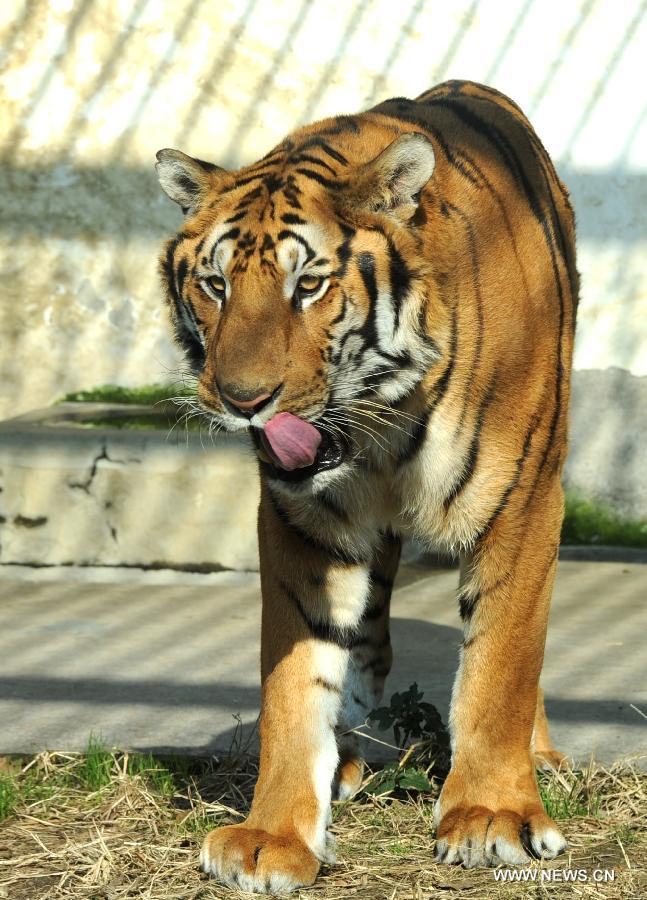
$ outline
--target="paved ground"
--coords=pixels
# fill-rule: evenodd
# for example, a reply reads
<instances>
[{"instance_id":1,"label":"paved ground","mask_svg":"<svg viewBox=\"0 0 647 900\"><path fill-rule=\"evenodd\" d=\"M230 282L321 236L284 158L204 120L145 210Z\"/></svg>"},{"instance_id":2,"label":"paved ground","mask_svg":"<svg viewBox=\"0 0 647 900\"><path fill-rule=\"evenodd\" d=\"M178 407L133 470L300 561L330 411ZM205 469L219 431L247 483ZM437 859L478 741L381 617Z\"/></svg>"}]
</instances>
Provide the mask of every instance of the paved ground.
<instances>
[{"instance_id":1,"label":"paved ground","mask_svg":"<svg viewBox=\"0 0 647 900\"><path fill-rule=\"evenodd\" d=\"M107 744L133 748L202 753L229 748L235 732L236 716L250 729L259 709L258 670L259 600L258 575L245 573L196 576L159 572L140 574L125 570L5 570L0 577L0 753L83 748L91 731L102 735ZM647 713L646 638L647 565L585 562L560 562L543 681L555 742L565 752L581 761L593 754L602 761L647 751ZM401 571L394 603L393 639L397 658L386 692L405 688L415 680L446 716L460 634L454 594L457 572L407 567Z\"/></svg>"}]
</instances>

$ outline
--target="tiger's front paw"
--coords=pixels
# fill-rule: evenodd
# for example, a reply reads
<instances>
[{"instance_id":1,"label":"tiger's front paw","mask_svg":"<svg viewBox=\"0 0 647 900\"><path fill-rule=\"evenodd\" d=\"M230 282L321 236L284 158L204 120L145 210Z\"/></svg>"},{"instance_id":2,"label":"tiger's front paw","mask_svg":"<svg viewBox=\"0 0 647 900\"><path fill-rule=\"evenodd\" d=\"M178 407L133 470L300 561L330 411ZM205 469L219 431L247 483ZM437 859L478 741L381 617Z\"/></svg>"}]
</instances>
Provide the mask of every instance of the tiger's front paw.
<instances>
[{"instance_id":1,"label":"tiger's front paw","mask_svg":"<svg viewBox=\"0 0 647 900\"><path fill-rule=\"evenodd\" d=\"M200 865L203 870L230 887L236 887L246 891L272 894L290 891L313 884L321 863L297 836L275 836L263 830L251 828L243 824L219 828L212 831L205 838L200 855Z\"/></svg>"},{"instance_id":2,"label":"tiger's front paw","mask_svg":"<svg viewBox=\"0 0 647 900\"><path fill-rule=\"evenodd\" d=\"M454 807L442 817L438 826L436 847L437 861L448 864L461 863L466 867L508 865L526 865L532 858L552 859L566 849L567 843L551 818L542 811L537 810L525 815L512 810L502 809L495 811L479 806Z\"/></svg>"}]
</instances>

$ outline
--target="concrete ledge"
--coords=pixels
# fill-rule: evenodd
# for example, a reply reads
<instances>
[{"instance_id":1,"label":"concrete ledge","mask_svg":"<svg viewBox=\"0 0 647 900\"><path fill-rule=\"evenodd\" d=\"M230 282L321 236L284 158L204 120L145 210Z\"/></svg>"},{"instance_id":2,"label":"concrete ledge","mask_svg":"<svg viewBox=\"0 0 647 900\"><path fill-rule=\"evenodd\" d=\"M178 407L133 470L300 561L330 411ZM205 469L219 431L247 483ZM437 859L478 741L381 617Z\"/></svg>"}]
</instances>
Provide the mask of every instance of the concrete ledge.
<instances>
[{"instance_id":1,"label":"concrete ledge","mask_svg":"<svg viewBox=\"0 0 647 900\"><path fill-rule=\"evenodd\" d=\"M0 423L0 564L59 565L92 565L191 568L197 571L213 571L219 568L256 569L258 565L256 543L256 514L258 502L258 480L255 460L244 441L231 436L219 436L212 442L195 432L171 437L164 431L83 427L83 420L111 412L104 404L85 404L72 423L70 405ZM129 417L137 410L126 406Z\"/></svg>"}]
</instances>

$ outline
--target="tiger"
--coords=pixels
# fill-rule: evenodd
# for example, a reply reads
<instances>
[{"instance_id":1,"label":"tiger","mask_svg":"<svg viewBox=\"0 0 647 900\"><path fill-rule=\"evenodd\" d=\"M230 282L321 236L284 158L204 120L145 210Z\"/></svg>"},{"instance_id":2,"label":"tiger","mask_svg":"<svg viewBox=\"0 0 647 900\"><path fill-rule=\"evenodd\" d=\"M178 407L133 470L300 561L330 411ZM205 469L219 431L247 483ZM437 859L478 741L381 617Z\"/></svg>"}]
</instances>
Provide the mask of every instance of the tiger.
<instances>
[{"instance_id":1,"label":"tiger","mask_svg":"<svg viewBox=\"0 0 647 900\"><path fill-rule=\"evenodd\" d=\"M434 807L436 860L471 867L526 864L532 858L551 859L564 851L567 842L541 802L536 773L537 756L556 764L563 757L551 744L539 682L563 515L561 472L567 448L567 408L578 289L573 206L546 150L519 106L492 87L453 79L413 99L391 98L360 114L334 116L294 131L258 161L233 172L170 148L158 151L156 168L161 188L185 213L181 229L164 247L159 265L173 332L195 379L195 400L214 427L249 434L260 472L258 532L262 603L260 751L259 772L248 819L210 831L201 847L200 867L225 885L263 893L290 891L313 883L322 865L335 862L330 801L351 797L362 784L364 768L354 733L379 703L392 660L389 630L390 599L404 537L459 556L458 606L463 633L449 716L451 767Z\"/></svg>"}]
</instances>

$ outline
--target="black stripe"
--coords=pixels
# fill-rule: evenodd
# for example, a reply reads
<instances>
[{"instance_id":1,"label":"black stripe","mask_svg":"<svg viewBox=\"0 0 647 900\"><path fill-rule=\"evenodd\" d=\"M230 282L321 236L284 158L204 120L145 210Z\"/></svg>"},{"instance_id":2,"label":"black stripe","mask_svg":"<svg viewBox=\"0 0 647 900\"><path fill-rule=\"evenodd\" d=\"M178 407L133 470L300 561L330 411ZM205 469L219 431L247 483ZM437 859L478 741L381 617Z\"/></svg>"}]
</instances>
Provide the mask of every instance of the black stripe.
<instances>
[{"instance_id":1,"label":"black stripe","mask_svg":"<svg viewBox=\"0 0 647 900\"><path fill-rule=\"evenodd\" d=\"M343 223L339 223L344 238L342 242L336 249L336 254L339 261L339 267L332 274L339 278L345 277L347 271L348 263L351 257L351 243L356 231Z\"/></svg>"},{"instance_id":2,"label":"black stripe","mask_svg":"<svg viewBox=\"0 0 647 900\"><path fill-rule=\"evenodd\" d=\"M378 640L375 639L366 635L357 636L352 638L349 645L349 649L354 649L365 646L377 650L390 646L390 634L387 630L384 637Z\"/></svg>"},{"instance_id":3,"label":"black stripe","mask_svg":"<svg viewBox=\"0 0 647 900\"><path fill-rule=\"evenodd\" d=\"M322 622L316 621L309 615L300 599L293 589L285 581L281 581L280 586L290 601L295 605L313 637L323 642L335 644L343 649L350 649L354 638L354 633L352 629L336 627L329 622Z\"/></svg>"},{"instance_id":4,"label":"black stripe","mask_svg":"<svg viewBox=\"0 0 647 900\"><path fill-rule=\"evenodd\" d=\"M374 621L381 617L386 610L388 601L385 602L374 604L366 608L362 617L362 621Z\"/></svg>"},{"instance_id":5,"label":"black stripe","mask_svg":"<svg viewBox=\"0 0 647 900\"><path fill-rule=\"evenodd\" d=\"M363 673L372 668L375 676L379 677L385 677L389 672L389 667L384 665L378 665L383 662L382 657L376 657L361 666L359 671Z\"/></svg>"},{"instance_id":6,"label":"black stripe","mask_svg":"<svg viewBox=\"0 0 647 900\"><path fill-rule=\"evenodd\" d=\"M485 525L478 534L475 541L481 540L490 530L498 517L507 505L510 496L519 483L524 465L529 453L533 435L541 420L541 408L532 418L526 433L521 454L515 462L515 472L510 482L506 488L496 508Z\"/></svg>"},{"instance_id":7,"label":"black stripe","mask_svg":"<svg viewBox=\"0 0 647 900\"><path fill-rule=\"evenodd\" d=\"M411 439L406 449L398 455L397 465L402 465L412 460L422 447L429 423L433 413L440 403L447 392L455 366L458 342L457 307L455 303L452 308L452 327L448 362L441 376L434 386L435 394L431 404L424 414L422 421L418 423L412 433Z\"/></svg>"},{"instance_id":8,"label":"black stripe","mask_svg":"<svg viewBox=\"0 0 647 900\"><path fill-rule=\"evenodd\" d=\"M275 512L280 521L296 536L306 544L312 550L326 556L333 561L341 565L349 566L366 565L367 561L363 555L354 553L326 544L293 523L287 512L281 505L274 494L270 490L270 495Z\"/></svg>"},{"instance_id":9,"label":"black stripe","mask_svg":"<svg viewBox=\"0 0 647 900\"><path fill-rule=\"evenodd\" d=\"M342 307L340 311L336 317L331 321L330 325L333 326L337 324L342 321L346 315L348 303L348 297L346 293L342 290Z\"/></svg>"},{"instance_id":10,"label":"black stripe","mask_svg":"<svg viewBox=\"0 0 647 900\"><path fill-rule=\"evenodd\" d=\"M432 130L433 135L446 154L449 164L453 166L479 189L485 186L497 205L504 221L512 245L526 293L529 293L526 275L520 256L515 234L511 224L507 209L500 195L492 183L472 157L461 148L451 150L438 131ZM467 166L459 164L459 158L465 162ZM467 167L469 166L476 176L471 173Z\"/></svg>"},{"instance_id":11,"label":"black stripe","mask_svg":"<svg viewBox=\"0 0 647 900\"><path fill-rule=\"evenodd\" d=\"M341 694L341 689L329 681L321 677L315 677L312 682L313 685L320 687L332 693Z\"/></svg>"},{"instance_id":12,"label":"black stripe","mask_svg":"<svg viewBox=\"0 0 647 900\"><path fill-rule=\"evenodd\" d=\"M388 247L390 256L389 269L391 288L391 295L394 311L394 334L399 326L402 306L410 288L411 280L410 272L401 255L389 237L388 242Z\"/></svg>"},{"instance_id":13,"label":"black stripe","mask_svg":"<svg viewBox=\"0 0 647 900\"><path fill-rule=\"evenodd\" d=\"M371 569L370 574L371 582L388 591L391 591L393 584L393 580L383 575L375 569Z\"/></svg>"},{"instance_id":14,"label":"black stripe","mask_svg":"<svg viewBox=\"0 0 647 900\"><path fill-rule=\"evenodd\" d=\"M510 97L494 88L479 82L472 82L468 81L463 84L469 85L494 97L499 101L503 101L511 105L514 109L522 118L525 122L526 117L522 109ZM481 98L476 94L466 94L466 96L474 97L476 99L480 99L484 100L487 98ZM503 105L499 102L495 102L497 106L501 107Z\"/></svg>"},{"instance_id":15,"label":"black stripe","mask_svg":"<svg viewBox=\"0 0 647 900\"><path fill-rule=\"evenodd\" d=\"M358 269L368 296L369 306L366 318L364 324L360 330L366 344L373 346L378 346L378 337L374 319L376 310L377 298L378 293L375 269L375 258L373 254L369 252L364 252L359 255L357 262Z\"/></svg>"},{"instance_id":16,"label":"black stripe","mask_svg":"<svg viewBox=\"0 0 647 900\"><path fill-rule=\"evenodd\" d=\"M188 272L188 260L186 256L183 256L177 267L177 287L178 295L181 297L183 293L185 279Z\"/></svg>"},{"instance_id":17,"label":"black stripe","mask_svg":"<svg viewBox=\"0 0 647 900\"><path fill-rule=\"evenodd\" d=\"M291 162L297 163L304 162L322 166L336 177L337 173L335 169L326 162L315 156L305 153L300 153L297 155L291 157ZM301 171L298 168L297 171Z\"/></svg>"},{"instance_id":18,"label":"black stripe","mask_svg":"<svg viewBox=\"0 0 647 900\"><path fill-rule=\"evenodd\" d=\"M507 165L511 174L520 186L536 219L542 227L547 245L554 250L554 235L560 245L560 250L566 246L557 216L551 215L549 224L546 214L526 172L525 168L508 136L493 121L486 121L472 110L465 103L452 98L437 100L437 105L448 109L494 147ZM512 120L527 134L528 127L511 116ZM538 164L538 171L545 178L542 166ZM474 97L470 95L471 99L478 100L483 98ZM559 278L557 274L558 285L561 289Z\"/></svg>"},{"instance_id":19,"label":"black stripe","mask_svg":"<svg viewBox=\"0 0 647 900\"><path fill-rule=\"evenodd\" d=\"M248 177L242 177L238 179L230 185L226 185L220 189L220 193L229 193L254 181L260 179L263 175L262 171L261 173L249 175Z\"/></svg>"},{"instance_id":20,"label":"black stripe","mask_svg":"<svg viewBox=\"0 0 647 900\"><path fill-rule=\"evenodd\" d=\"M247 208L251 204L253 200L261 196L262 192L262 186L257 186L256 188L252 189L244 194L238 201L236 209L237 211L243 208Z\"/></svg>"},{"instance_id":21,"label":"black stripe","mask_svg":"<svg viewBox=\"0 0 647 900\"><path fill-rule=\"evenodd\" d=\"M225 224L230 224L240 220L247 215L247 208L241 210L225 220Z\"/></svg>"},{"instance_id":22,"label":"black stripe","mask_svg":"<svg viewBox=\"0 0 647 900\"><path fill-rule=\"evenodd\" d=\"M329 189L337 189L342 186L342 183L338 181L333 181L323 176L319 173L311 169L299 167L295 171L299 174L311 180L312 180Z\"/></svg>"},{"instance_id":23,"label":"black stripe","mask_svg":"<svg viewBox=\"0 0 647 900\"><path fill-rule=\"evenodd\" d=\"M326 510L331 513L336 517L344 521L348 521L348 513L346 509L340 505L336 497L328 491L322 490L315 495L315 502L320 504Z\"/></svg>"},{"instance_id":24,"label":"black stripe","mask_svg":"<svg viewBox=\"0 0 647 900\"><path fill-rule=\"evenodd\" d=\"M278 240L283 240L289 238L296 240L299 244L303 246L306 251L307 257L307 261L310 262L315 257L315 253L307 241L301 236L287 229L281 231L278 236Z\"/></svg>"},{"instance_id":25,"label":"black stripe","mask_svg":"<svg viewBox=\"0 0 647 900\"><path fill-rule=\"evenodd\" d=\"M185 313L191 318L192 314L179 295L175 272L175 253L180 243L188 236L184 233L179 233L175 238L168 242L163 265L163 272L168 286L168 290L172 305L172 316L173 328L176 339L186 356L193 370L198 371L204 366L205 358L204 349L196 334L188 328L184 320Z\"/></svg>"},{"instance_id":26,"label":"black stripe","mask_svg":"<svg viewBox=\"0 0 647 900\"><path fill-rule=\"evenodd\" d=\"M296 214L286 213L281 216L281 221L286 224L291 225L303 225L307 224L306 220L305 220Z\"/></svg>"},{"instance_id":27,"label":"black stripe","mask_svg":"<svg viewBox=\"0 0 647 900\"><path fill-rule=\"evenodd\" d=\"M477 84L481 89L494 94L509 102L519 114L520 119L513 118L521 130L537 163L538 170L543 180L547 199L549 203L550 225L557 242L559 251L564 261L567 272L571 294L575 295L577 291L575 280L574 265L569 265L569 259L572 264L570 245L563 231L561 217L558 211L552 186L556 185L565 201L567 197L556 173L552 162L545 148L520 108L511 100L504 95ZM489 102L487 98L476 95L467 95L478 101ZM511 115L510 110L505 110Z\"/></svg>"},{"instance_id":28,"label":"black stripe","mask_svg":"<svg viewBox=\"0 0 647 900\"><path fill-rule=\"evenodd\" d=\"M440 132L436 129L430 129L433 136L443 151L450 165L458 171L478 189L482 188L482 173L468 155L461 150L451 149Z\"/></svg>"},{"instance_id":29,"label":"black stripe","mask_svg":"<svg viewBox=\"0 0 647 900\"><path fill-rule=\"evenodd\" d=\"M378 292L375 268L375 258L372 252L362 252L357 259L358 269L368 296L368 310L364 323L360 328L351 330L344 335L339 344L338 353L340 357L344 347L350 338L357 335L361 336L363 340L362 354L368 349L372 349L381 355L387 361L405 368L412 361L409 354L406 350L394 355L381 347L377 333L376 322ZM382 374L392 375L392 373L372 372L372 378L376 384ZM367 384L368 379L364 379Z\"/></svg>"},{"instance_id":30,"label":"black stripe","mask_svg":"<svg viewBox=\"0 0 647 900\"><path fill-rule=\"evenodd\" d=\"M476 302L478 327L475 350L465 391L463 407L459 422L459 428L463 425L472 389L480 363L484 339L484 307L481 287L477 243L473 227L466 214L452 203L446 201L447 208L459 217L467 234L472 268L472 282Z\"/></svg>"},{"instance_id":31,"label":"black stripe","mask_svg":"<svg viewBox=\"0 0 647 900\"><path fill-rule=\"evenodd\" d=\"M468 454L458 478L443 501L444 510L446 515L454 501L465 488L473 476L475 472L479 449L479 439L482 426L482 420L477 424L469 450Z\"/></svg>"},{"instance_id":32,"label":"black stripe","mask_svg":"<svg viewBox=\"0 0 647 900\"><path fill-rule=\"evenodd\" d=\"M321 135L329 135L336 136L347 132L355 134L359 134L361 129L357 121L352 116L346 115L340 115L334 118L335 124L321 130L316 134Z\"/></svg>"},{"instance_id":33,"label":"black stripe","mask_svg":"<svg viewBox=\"0 0 647 900\"><path fill-rule=\"evenodd\" d=\"M340 152L331 146L320 138L315 136L307 141L298 148L299 151L311 148L312 147L319 147L331 158L343 165L347 165L349 160Z\"/></svg>"},{"instance_id":34,"label":"black stripe","mask_svg":"<svg viewBox=\"0 0 647 900\"><path fill-rule=\"evenodd\" d=\"M286 139L262 157L260 161L261 162L272 159L273 157L285 154L290 152L293 150L294 146L293 142L288 139Z\"/></svg>"},{"instance_id":35,"label":"black stripe","mask_svg":"<svg viewBox=\"0 0 647 900\"><path fill-rule=\"evenodd\" d=\"M451 505L466 487L475 474L480 445L480 440L485 418L485 414L493 399L495 389L496 375L494 375L477 411L474 432L467 457L457 480L442 503L446 514Z\"/></svg>"},{"instance_id":36,"label":"black stripe","mask_svg":"<svg viewBox=\"0 0 647 900\"><path fill-rule=\"evenodd\" d=\"M480 597L480 592L473 596L471 596L461 592L458 596L459 604L459 611L462 622L465 622L471 619L478 604Z\"/></svg>"},{"instance_id":37,"label":"black stripe","mask_svg":"<svg viewBox=\"0 0 647 900\"><path fill-rule=\"evenodd\" d=\"M222 234L214 244L211 253L211 264L214 265L215 254L222 241L229 240L236 240L240 234L240 230L238 227L234 227Z\"/></svg>"}]
</instances>

